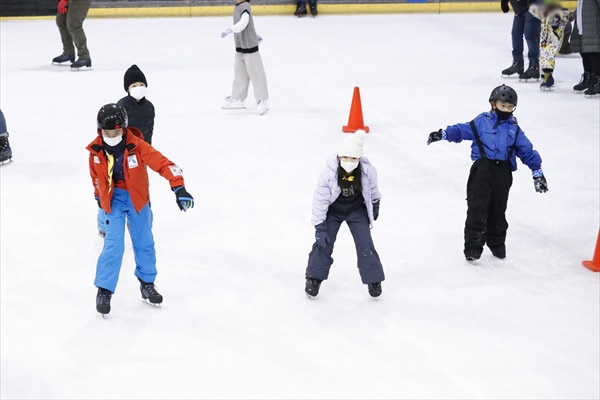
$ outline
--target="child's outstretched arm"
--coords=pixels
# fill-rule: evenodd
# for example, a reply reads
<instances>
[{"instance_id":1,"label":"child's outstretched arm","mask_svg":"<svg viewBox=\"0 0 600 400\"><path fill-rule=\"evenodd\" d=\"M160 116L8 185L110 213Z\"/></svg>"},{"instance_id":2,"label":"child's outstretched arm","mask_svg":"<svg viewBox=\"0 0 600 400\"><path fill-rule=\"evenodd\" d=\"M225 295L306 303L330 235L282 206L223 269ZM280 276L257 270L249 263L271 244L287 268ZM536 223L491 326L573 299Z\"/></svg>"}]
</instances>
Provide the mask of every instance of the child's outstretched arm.
<instances>
[{"instance_id":1,"label":"child's outstretched arm","mask_svg":"<svg viewBox=\"0 0 600 400\"><path fill-rule=\"evenodd\" d=\"M221 33L221 37L223 38L232 33L237 33L241 32L248 26L249 20L249 14L246 12L244 12L241 17L239 21L235 24L232 27L228 28Z\"/></svg>"}]
</instances>

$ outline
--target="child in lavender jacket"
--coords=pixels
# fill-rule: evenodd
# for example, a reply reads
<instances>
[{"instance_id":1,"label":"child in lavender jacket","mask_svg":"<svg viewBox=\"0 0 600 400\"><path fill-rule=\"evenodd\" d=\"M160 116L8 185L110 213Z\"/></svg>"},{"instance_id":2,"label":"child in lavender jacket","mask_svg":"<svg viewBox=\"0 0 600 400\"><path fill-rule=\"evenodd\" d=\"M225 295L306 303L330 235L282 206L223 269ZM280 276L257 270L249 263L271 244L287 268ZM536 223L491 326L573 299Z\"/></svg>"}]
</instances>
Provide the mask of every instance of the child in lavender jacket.
<instances>
[{"instance_id":1,"label":"child in lavender jacket","mask_svg":"<svg viewBox=\"0 0 600 400\"><path fill-rule=\"evenodd\" d=\"M362 156L365 132L360 130L344 140L337 156L330 157L327 161L327 165L320 175L313 200L312 222L316 229L315 242L309 255L308 266L306 270L306 281L305 290L310 299L318 294L322 280L327 280L333 260L331 256L338 231L343 221L348 224L354 240L358 259L358 267L363 283L368 285L369 294L374 298L382 294L381 282L385 279L381 262L374 246L370 231L372 224L378 218L381 195L377 185L377 172L367 158Z\"/></svg>"}]
</instances>

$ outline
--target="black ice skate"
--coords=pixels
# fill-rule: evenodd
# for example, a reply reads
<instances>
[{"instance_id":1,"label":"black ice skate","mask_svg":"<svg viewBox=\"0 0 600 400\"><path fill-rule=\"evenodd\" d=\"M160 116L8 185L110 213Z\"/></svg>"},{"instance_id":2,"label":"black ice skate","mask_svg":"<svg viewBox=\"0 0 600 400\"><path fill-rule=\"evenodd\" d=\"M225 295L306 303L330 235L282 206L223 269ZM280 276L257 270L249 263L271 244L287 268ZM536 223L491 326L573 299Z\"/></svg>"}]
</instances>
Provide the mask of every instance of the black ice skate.
<instances>
[{"instance_id":1,"label":"black ice skate","mask_svg":"<svg viewBox=\"0 0 600 400\"><path fill-rule=\"evenodd\" d=\"M317 296L319 292L320 286L322 281L312 278L307 278L306 281L305 287L305 291L309 299L311 299Z\"/></svg>"},{"instance_id":2,"label":"black ice skate","mask_svg":"<svg viewBox=\"0 0 600 400\"><path fill-rule=\"evenodd\" d=\"M297 8L293 14L299 17L302 17L307 15L307 11L305 2L303 1L298 1L297 4Z\"/></svg>"},{"instance_id":3,"label":"black ice skate","mask_svg":"<svg viewBox=\"0 0 600 400\"><path fill-rule=\"evenodd\" d=\"M110 302L112 294L108 289L98 288L96 300L96 308L98 312L104 316L109 313L111 309Z\"/></svg>"},{"instance_id":4,"label":"black ice skate","mask_svg":"<svg viewBox=\"0 0 600 400\"><path fill-rule=\"evenodd\" d=\"M523 73L519 75L519 80L522 81L522 80L527 81L530 79L536 79L536 81L540 79L539 63L537 59L530 59L530 61L528 69L523 72Z\"/></svg>"},{"instance_id":5,"label":"black ice skate","mask_svg":"<svg viewBox=\"0 0 600 400\"><path fill-rule=\"evenodd\" d=\"M378 282L374 283L368 284L368 291L371 297L379 297L382 293L382 289L381 282Z\"/></svg>"},{"instance_id":6,"label":"black ice skate","mask_svg":"<svg viewBox=\"0 0 600 400\"><path fill-rule=\"evenodd\" d=\"M550 91L551 89L554 85L554 79L551 72L544 72L543 79L543 81L540 85L540 89L543 91Z\"/></svg>"},{"instance_id":7,"label":"black ice skate","mask_svg":"<svg viewBox=\"0 0 600 400\"><path fill-rule=\"evenodd\" d=\"M8 136L9 136L8 132L4 132L6 133L0 133L0 163L4 164L4 163L8 161L8 162L12 161L12 151L9 143Z\"/></svg>"},{"instance_id":8,"label":"black ice skate","mask_svg":"<svg viewBox=\"0 0 600 400\"><path fill-rule=\"evenodd\" d=\"M590 88L593 82L593 76L592 74L588 72L584 72L584 74L582 74L580 82L573 87L573 90L577 92L582 92Z\"/></svg>"},{"instance_id":9,"label":"black ice skate","mask_svg":"<svg viewBox=\"0 0 600 400\"><path fill-rule=\"evenodd\" d=\"M521 58L521 60L514 60L512 65L504 70L503 69L501 73L503 77L508 77L515 74L519 74L519 75L523 74L524 70L524 62Z\"/></svg>"},{"instance_id":10,"label":"black ice skate","mask_svg":"<svg viewBox=\"0 0 600 400\"><path fill-rule=\"evenodd\" d=\"M318 14L317 5L317 1L315 0L313 1L309 0L309 8L312 16L316 16Z\"/></svg>"},{"instance_id":11,"label":"black ice skate","mask_svg":"<svg viewBox=\"0 0 600 400\"><path fill-rule=\"evenodd\" d=\"M476 261L477 260L481 257L481 251L473 250L465 250L464 252L466 260L472 262Z\"/></svg>"},{"instance_id":12,"label":"black ice skate","mask_svg":"<svg viewBox=\"0 0 600 400\"><path fill-rule=\"evenodd\" d=\"M592 82L590 86L584 93L586 97L596 96L596 95L600 94L600 76L592 76Z\"/></svg>"},{"instance_id":13,"label":"black ice skate","mask_svg":"<svg viewBox=\"0 0 600 400\"><path fill-rule=\"evenodd\" d=\"M91 68L92 64L91 59L85 59L81 58L71 64L71 70L77 70L77 71L84 67Z\"/></svg>"},{"instance_id":14,"label":"black ice skate","mask_svg":"<svg viewBox=\"0 0 600 400\"><path fill-rule=\"evenodd\" d=\"M502 259L506 258L506 247L504 244L493 247L490 247L490 249L493 255L494 256L500 259Z\"/></svg>"},{"instance_id":15,"label":"black ice skate","mask_svg":"<svg viewBox=\"0 0 600 400\"><path fill-rule=\"evenodd\" d=\"M54 58L53 57L52 63L55 64L61 64L67 62L71 62L72 64L75 60L75 58L74 56L65 54L62 54L58 56Z\"/></svg>"},{"instance_id":16,"label":"black ice skate","mask_svg":"<svg viewBox=\"0 0 600 400\"><path fill-rule=\"evenodd\" d=\"M140 289L142 297L145 302L154 306L159 307L163 300L163 296L158 292L154 283L148 283L140 280Z\"/></svg>"}]
</instances>

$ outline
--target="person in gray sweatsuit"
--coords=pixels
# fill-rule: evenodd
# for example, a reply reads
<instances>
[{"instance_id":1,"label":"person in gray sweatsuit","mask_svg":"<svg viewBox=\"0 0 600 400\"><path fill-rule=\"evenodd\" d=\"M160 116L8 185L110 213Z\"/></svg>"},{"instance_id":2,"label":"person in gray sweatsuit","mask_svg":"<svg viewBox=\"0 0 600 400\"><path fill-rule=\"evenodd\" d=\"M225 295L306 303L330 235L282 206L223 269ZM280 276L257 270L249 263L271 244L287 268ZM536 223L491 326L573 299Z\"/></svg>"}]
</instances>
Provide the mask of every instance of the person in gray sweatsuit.
<instances>
[{"instance_id":1,"label":"person in gray sweatsuit","mask_svg":"<svg viewBox=\"0 0 600 400\"><path fill-rule=\"evenodd\" d=\"M228 28L221 33L222 39L233 32L236 50L234 69L235 74L231 96L225 97L225 102L222 108L227 109L236 109L245 108L244 102L248 94L249 83L252 82L257 103L256 109L258 113L262 115L268 111L268 92L266 76L259 51L258 45L263 39L256 33L250 5L250 0L236 0L236 5L234 10L233 19L234 25Z\"/></svg>"},{"instance_id":2,"label":"person in gray sweatsuit","mask_svg":"<svg viewBox=\"0 0 600 400\"><path fill-rule=\"evenodd\" d=\"M71 68L91 67L91 59L89 51L87 47L87 39L83 27L83 23L86 18L91 5L91 0L59 0L56 21L60 34L63 47L63 53L52 60L53 63L60 64L67 62L71 62ZM75 62L75 47L77 50L77 54L78 58Z\"/></svg>"}]
</instances>

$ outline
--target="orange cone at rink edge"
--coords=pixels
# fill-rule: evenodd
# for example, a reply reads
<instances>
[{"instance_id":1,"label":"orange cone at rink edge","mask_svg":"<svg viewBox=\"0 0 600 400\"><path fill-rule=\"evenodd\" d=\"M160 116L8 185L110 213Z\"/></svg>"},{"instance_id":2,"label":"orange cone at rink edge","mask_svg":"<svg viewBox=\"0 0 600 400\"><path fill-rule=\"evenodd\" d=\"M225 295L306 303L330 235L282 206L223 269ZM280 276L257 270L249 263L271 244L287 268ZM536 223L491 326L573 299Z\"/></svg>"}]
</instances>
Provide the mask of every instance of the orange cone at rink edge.
<instances>
[{"instance_id":1,"label":"orange cone at rink edge","mask_svg":"<svg viewBox=\"0 0 600 400\"><path fill-rule=\"evenodd\" d=\"M583 261L582 264L587 268L595 272L600 272L600 230L598 236L598 237L592 261Z\"/></svg>"},{"instance_id":2,"label":"orange cone at rink edge","mask_svg":"<svg viewBox=\"0 0 600 400\"><path fill-rule=\"evenodd\" d=\"M359 88L355 86L354 90L350 112L349 116L348 125L342 127L343 132L349 133L353 133L359 130L364 130L367 134L369 131L369 127L365 126L363 121L362 108Z\"/></svg>"}]
</instances>

